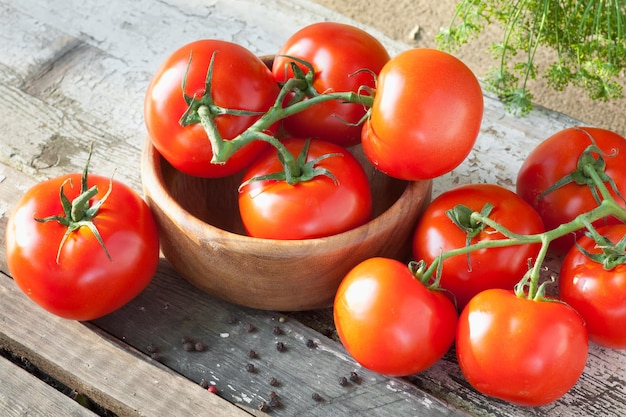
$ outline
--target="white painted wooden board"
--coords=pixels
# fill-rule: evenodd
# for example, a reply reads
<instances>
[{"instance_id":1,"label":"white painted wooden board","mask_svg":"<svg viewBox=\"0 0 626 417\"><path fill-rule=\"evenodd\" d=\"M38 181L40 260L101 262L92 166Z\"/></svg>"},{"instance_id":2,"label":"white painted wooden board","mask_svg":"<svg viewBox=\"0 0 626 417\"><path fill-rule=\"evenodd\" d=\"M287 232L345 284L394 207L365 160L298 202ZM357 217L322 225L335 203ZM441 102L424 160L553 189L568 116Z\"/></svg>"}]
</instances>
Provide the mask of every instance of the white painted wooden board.
<instances>
[{"instance_id":1,"label":"white painted wooden board","mask_svg":"<svg viewBox=\"0 0 626 417\"><path fill-rule=\"evenodd\" d=\"M321 20L349 20L308 1L197 0L135 1L111 0L107 2L60 0L0 0L0 162L10 169L0 172L0 186L20 190L28 182L10 176L13 168L34 181L82 169L90 142L96 143L91 172L109 176L115 169L117 178L140 190L139 163L141 145L145 136L142 113L143 96L153 71L170 52L189 41L205 37L213 37L238 42L260 55L273 54L289 35L304 25ZM561 400L552 405L535 409L524 409L488 399L476 393L465 383L452 354L412 380L417 386L459 408L476 415L580 416L591 415L606 416L626 414L621 404L626 400L626 358L623 352L602 349L592 344L587 369L577 386ZM521 119L506 113L500 103L492 97L486 97L484 120L475 150L459 168L434 182L434 196L455 185L472 182L494 182L513 188L517 170L526 154L540 141L559 130L577 124L572 118L540 108L533 110L528 118ZM6 214L17 197L14 192L2 195L0 206L1 223L6 225ZM392 54L408 47L368 29L386 44ZM556 264L550 263L547 274L554 273ZM3 249L0 265L6 271Z\"/></svg>"}]
</instances>

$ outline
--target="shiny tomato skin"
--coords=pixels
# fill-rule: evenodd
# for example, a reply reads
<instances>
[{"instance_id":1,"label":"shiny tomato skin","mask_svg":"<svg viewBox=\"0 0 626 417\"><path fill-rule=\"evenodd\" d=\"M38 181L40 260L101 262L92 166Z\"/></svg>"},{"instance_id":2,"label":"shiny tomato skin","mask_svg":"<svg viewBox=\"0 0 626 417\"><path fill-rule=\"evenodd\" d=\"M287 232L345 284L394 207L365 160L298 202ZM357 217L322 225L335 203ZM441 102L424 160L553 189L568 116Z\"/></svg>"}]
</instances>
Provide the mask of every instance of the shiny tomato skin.
<instances>
[{"instance_id":1,"label":"shiny tomato skin","mask_svg":"<svg viewBox=\"0 0 626 417\"><path fill-rule=\"evenodd\" d=\"M626 195L626 139L614 132L602 128L584 127L572 127L557 132L539 144L527 157L519 170L517 178L517 193L536 208L544 221L546 229L550 230L570 221L580 214L589 211L598 205L588 186L571 183L555 190L540 198L540 194L564 177L575 170L581 153L592 143L589 134L593 137L600 149L609 155L604 157L606 164L606 174L614 180L622 195ZM575 236L569 235L552 242L550 248L560 253L566 253L573 245L577 237L581 235L582 231ZM621 198L615 198L618 203L626 208L626 204ZM606 219L608 223L618 223L614 217ZM597 226L604 224L604 219L593 224Z\"/></svg>"},{"instance_id":2,"label":"shiny tomato skin","mask_svg":"<svg viewBox=\"0 0 626 417\"><path fill-rule=\"evenodd\" d=\"M313 160L323 155L337 153L341 156L331 156L317 163L316 167L324 167L336 177L337 185L330 177L323 175L315 177L312 180L291 185L284 181L269 180L255 181L244 186L239 193L239 205L241 217L245 228L250 236L261 238L290 240L318 238L341 233L362 225L372 218L372 197L368 177L357 159L346 149L330 142L312 139L310 143L307 161ZM248 169L244 175L243 181L282 170L276 150L270 149L261 155ZM283 144L296 158L304 146L305 139L297 138L283 139Z\"/></svg>"},{"instance_id":3,"label":"shiny tomato skin","mask_svg":"<svg viewBox=\"0 0 626 417\"><path fill-rule=\"evenodd\" d=\"M568 251L564 258L561 267L559 277L559 297L579 312L586 323L590 340L604 347L616 349L626 349L626 264L622 264L610 270L605 270L603 265L590 259L575 246ZM626 224L617 224L602 227L597 229L598 233L606 237L615 244L626 235ZM578 244L591 253L601 253L600 249L596 247L595 241L585 235L578 239Z\"/></svg>"},{"instance_id":4,"label":"shiny tomato skin","mask_svg":"<svg viewBox=\"0 0 626 417\"><path fill-rule=\"evenodd\" d=\"M43 223L34 220L64 213L58 194L62 183L70 178L72 186L66 182L64 190L70 201L80 193L81 174L70 174L36 184L23 195L16 205L8 221L6 237L7 263L12 277L25 294L46 310L61 317L76 320L91 320L115 311L130 301L148 285L156 271L159 260L159 247L157 226L151 211L139 195L123 183L113 180L112 191L93 221L100 233L105 245L111 256L111 261L88 227L83 227L72 233L63 246L58 264L56 260L60 243L67 228L54 221ZM99 192L92 201L101 200L109 187L109 178L89 174L89 187L97 184Z\"/></svg>"},{"instance_id":5,"label":"shiny tomato skin","mask_svg":"<svg viewBox=\"0 0 626 417\"><path fill-rule=\"evenodd\" d=\"M419 220L413 238L413 256L415 260L423 260L430 264L443 252L464 247L466 243L466 233L462 230L447 217L446 212L458 204L462 204L479 213L487 202L491 203L494 207L489 217L512 232L520 234L532 234L544 232L542 220L533 208L513 192L501 186L493 184L466 184L451 189L441 194L431 202ZM451 292L455 297L459 310L475 295L484 290L491 288L512 289L528 269L528 259L535 259L540 249L539 244L482 249L470 253L470 270L466 255L459 255L446 259L443 263L440 285ZM471 240L472 244L479 241L503 239L504 235L497 233L491 228L487 227Z\"/></svg>"},{"instance_id":6,"label":"shiny tomato skin","mask_svg":"<svg viewBox=\"0 0 626 417\"><path fill-rule=\"evenodd\" d=\"M360 28L345 24L333 22L319 22L307 26L293 34L281 47L274 61L272 71L276 80L282 82L294 75L287 64L292 61L287 56L303 59L313 65L315 75L313 85L317 92L358 92L360 86L375 88L375 77L390 57L384 46L374 37ZM290 135L298 137L313 137L346 146L356 145L360 142L361 126L356 124L363 118L367 110L364 106L336 101L329 101L317 104L284 120L284 125ZM308 71L303 65L299 65L304 71Z\"/></svg>"},{"instance_id":7,"label":"shiny tomato skin","mask_svg":"<svg viewBox=\"0 0 626 417\"><path fill-rule=\"evenodd\" d=\"M478 294L467 305L459 317L456 339L456 352L459 365L468 382L479 392L515 404L526 406L541 406L552 402L561 397L574 386L585 368L588 351L588 339L584 322L576 311L567 305L556 301L535 301L517 297L511 290L491 289Z\"/></svg>"},{"instance_id":8,"label":"shiny tomato skin","mask_svg":"<svg viewBox=\"0 0 626 417\"><path fill-rule=\"evenodd\" d=\"M268 67L254 54L242 46L221 40L205 39L195 41L180 47L163 62L154 75L146 91L144 106L145 123L152 142L161 155L177 169L188 174L201 177L222 177L238 172L247 167L258 154L269 146L263 141L255 141L238 150L225 164L211 164L213 153L207 134L200 123L182 127L179 120L188 107L184 99L181 84L189 63L185 93L191 97L204 95L205 81L212 55L216 51L212 85L212 96L215 104L230 109L264 112L275 102L279 89ZM232 139L244 131L258 119L259 115L244 116L220 115L214 118L223 139Z\"/></svg>"},{"instance_id":9,"label":"shiny tomato skin","mask_svg":"<svg viewBox=\"0 0 626 417\"><path fill-rule=\"evenodd\" d=\"M371 258L355 266L346 276L341 283L334 302L334 321L339 337L346 349L356 361L366 368L381 374L396 376L404 376L417 373L426 369L435 363L447 352L454 342L457 319L456 309L444 292L429 289L413 276L406 265L396 260L387 258Z\"/></svg>"},{"instance_id":10,"label":"shiny tomato skin","mask_svg":"<svg viewBox=\"0 0 626 417\"><path fill-rule=\"evenodd\" d=\"M369 121L363 127L361 140L366 154L377 168L388 175L406 180L430 179L443 175L461 164L471 151L479 133L484 107L482 91L478 80L469 68L457 58L442 51L424 48L414 48L400 53L391 59L379 73L376 93Z\"/></svg>"}]
</instances>

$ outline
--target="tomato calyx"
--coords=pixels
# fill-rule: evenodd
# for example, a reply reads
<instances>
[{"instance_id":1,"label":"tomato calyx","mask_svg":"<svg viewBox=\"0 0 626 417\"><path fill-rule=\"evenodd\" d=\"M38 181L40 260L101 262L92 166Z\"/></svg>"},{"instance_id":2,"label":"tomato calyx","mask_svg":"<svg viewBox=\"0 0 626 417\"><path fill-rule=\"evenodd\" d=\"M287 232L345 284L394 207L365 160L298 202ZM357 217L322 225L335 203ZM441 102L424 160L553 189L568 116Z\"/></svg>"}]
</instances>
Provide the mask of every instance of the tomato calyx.
<instances>
[{"instance_id":1,"label":"tomato calyx","mask_svg":"<svg viewBox=\"0 0 626 417\"><path fill-rule=\"evenodd\" d=\"M592 253L580 245L577 240L576 247L588 258L602 265L605 270L609 271L621 265L626 264L626 235L621 238L616 244L612 243L607 237L602 235L594 228L590 225L588 225L588 230L585 235L596 242L596 247L602 251L598 253Z\"/></svg>"},{"instance_id":2,"label":"tomato calyx","mask_svg":"<svg viewBox=\"0 0 626 417\"><path fill-rule=\"evenodd\" d=\"M352 126L357 126L362 124L370 117L375 91L376 90L364 85L360 85L356 93L345 93L346 97L343 97L344 93L333 93L329 91L320 92L314 87L315 75L315 70L312 64L305 60L295 57L287 55L278 55L292 60L288 63L294 76L287 81L278 84L288 92L292 92L293 96L283 109L287 111L289 116L304 110L312 103L298 104L318 97L324 96L324 102L329 98L347 103L355 103L355 101L362 105L367 109L363 117L356 122L352 123L342 119L343 123ZM376 74L368 69L361 69L348 76L353 76L363 72L369 73L376 81ZM303 66L307 69L306 73L298 64Z\"/></svg>"},{"instance_id":3,"label":"tomato calyx","mask_svg":"<svg viewBox=\"0 0 626 417\"><path fill-rule=\"evenodd\" d=\"M186 94L186 86L189 69L191 65L192 55L190 55L186 70L182 80L182 89L184 99L188 106L185 112L180 118L179 123L183 127L198 123L202 121L198 111L200 107L205 107L209 109L209 113L213 116L231 114L229 115L248 116L258 115L264 113L251 111L232 109L227 109L218 105L214 102L211 94L215 57L218 51L214 51L210 62L205 81L205 85L204 94L200 97L197 95L190 96Z\"/></svg>"},{"instance_id":4,"label":"tomato calyx","mask_svg":"<svg viewBox=\"0 0 626 417\"><path fill-rule=\"evenodd\" d=\"M555 282L554 276L549 280L538 285L537 279L533 274L533 270L529 265L529 270L515 286L514 291L516 297L523 298L534 301L561 302L557 299L546 296L546 286Z\"/></svg>"},{"instance_id":5,"label":"tomato calyx","mask_svg":"<svg viewBox=\"0 0 626 417\"><path fill-rule=\"evenodd\" d=\"M619 191L613 179L606 174L606 164L605 157L615 156L615 152L608 154L598 147L595 140L591 134L583 129L578 128L576 129L586 134L589 138L591 143L581 154L578 160L576 169L572 172L562 178L543 192L537 196L538 200L551 192L568 184L572 183L588 186L596 202L600 204L602 198L606 198L607 194L601 184L608 183L612 190L622 201L626 201Z\"/></svg>"},{"instance_id":6,"label":"tomato calyx","mask_svg":"<svg viewBox=\"0 0 626 417\"><path fill-rule=\"evenodd\" d=\"M460 204L447 211L446 212L447 217L461 229L467 233L467 243L474 237L478 236L485 228L485 224L472 217L473 210L466 206L461 204ZM479 212L484 216L488 216L493 209L493 204L487 202Z\"/></svg>"},{"instance_id":7,"label":"tomato calyx","mask_svg":"<svg viewBox=\"0 0 626 417\"><path fill-rule=\"evenodd\" d=\"M437 264L437 270L434 275L429 273L428 266L424 260L420 260L418 261L410 261L407 266L412 276L419 281L430 291L444 292L452 302L454 304L455 310L458 306L457 299L453 292L441 286L440 284L442 273L442 268L443 262L439 261Z\"/></svg>"},{"instance_id":8,"label":"tomato calyx","mask_svg":"<svg viewBox=\"0 0 626 417\"><path fill-rule=\"evenodd\" d=\"M292 105L305 99L306 98L310 98L320 95L313 86L315 75L315 71L311 63L296 57L285 55L278 55L292 60L288 64L294 76L288 80L278 84L283 88L290 83L289 90L293 92L294 96L290 100L287 105ZM298 63L306 67L308 71L306 72L302 70Z\"/></svg>"},{"instance_id":9,"label":"tomato calyx","mask_svg":"<svg viewBox=\"0 0 626 417\"><path fill-rule=\"evenodd\" d=\"M282 153L278 152L278 159L283 167L282 171L260 176L254 177L244 182L239 187L239 191L248 184L253 182L270 180L273 181L284 181L293 186L298 183L310 181L319 176L325 176L331 179L335 185L339 185L339 181L331 171L325 168L318 167L317 164L321 161L330 157L340 157L344 155L340 153L331 153L325 154L308 162L306 162L308 156L311 139L306 139L303 148L299 154L293 166L285 163Z\"/></svg>"},{"instance_id":10,"label":"tomato calyx","mask_svg":"<svg viewBox=\"0 0 626 417\"><path fill-rule=\"evenodd\" d=\"M60 188L60 198L64 213L61 215L54 215L42 218L34 218L36 222L44 223L55 221L67 228L62 238L57 252L56 263L60 264L60 257L63 246L71 234L83 227L87 227L92 233L105 252L109 260L113 260L98 230L93 221L99 210L111 194L113 182L111 177L108 189L103 198L93 204L90 203L92 198L96 196L99 191L97 186L88 187L88 167L91 159L93 146L89 153L87 161L81 177L81 189L80 193L74 200L70 201L64 191L64 186L68 183L73 186L71 179L64 181Z\"/></svg>"},{"instance_id":11,"label":"tomato calyx","mask_svg":"<svg viewBox=\"0 0 626 417\"><path fill-rule=\"evenodd\" d=\"M485 230L486 224L472 216L473 210L466 206L461 204L460 204L445 212L449 219L463 231L466 233L466 246L470 246L472 240ZM481 216L488 217L491 213L494 207L492 203L486 203L480 211ZM470 251L466 254L469 270L471 270Z\"/></svg>"}]
</instances>

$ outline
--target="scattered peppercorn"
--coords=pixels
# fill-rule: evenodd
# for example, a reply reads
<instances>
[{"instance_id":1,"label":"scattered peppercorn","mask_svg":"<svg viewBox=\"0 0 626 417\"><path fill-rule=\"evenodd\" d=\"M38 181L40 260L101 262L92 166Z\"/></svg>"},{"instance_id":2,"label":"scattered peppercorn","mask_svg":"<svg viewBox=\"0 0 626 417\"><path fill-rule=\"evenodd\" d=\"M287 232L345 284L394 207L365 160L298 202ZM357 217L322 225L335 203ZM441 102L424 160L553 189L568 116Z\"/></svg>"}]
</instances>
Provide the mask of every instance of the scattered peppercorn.
<instances>
[{"instance_id":1,"label":"scattered peppercorn","mask_svg":"<svg viewBox=\"0 0 626 417\"><path fill-rule=\"evenodd\" d=\"M181 344L184 344L192 341L191 340L189 337L185 336L184 335L181 339Z\"/></svg>"},{"instance_id":2,"label":"scattered peppercorn","mask_svg":"<svg viewBox=\"0 0 626 417\"><path fill-rule=\"evenodd\" d=\"M247 356L252 359L258 358L258 355L255 350L249 350Z\"/></svg>"},{"instance_id":3,"label":"scattered peppercorn","mask_svg":"<svg viewBox=\"0 0 626 417\"><path fill-rule=\"evenodd\" d=\"M319 394L316 392L312 394L312 399L317 402L319 402L323 401L323 399L320 394Z\"/></svg>"},{"instance_id":4,"label":"scattered peppercorn","mask_svg":"<svg viewBox=\"0 0 626 417\"><path fill-rule=\"evenodd\" d=\"M269 408L266 402L265 401L261 401L257 406L258 410L264 412L264 411L268 411Z\"/></svg>"},{"instance_id":5,"label":"scattered peppercorn","mask_svg":"<svg viewBox=\"0 0 626 417\"><path fill-rule=\"evenodd\" d=\"M188 352L190 352L194 350L195 349L194 344L194 343L190 341L186 341L188 342L183 343L183 349Z\"/></svg>"},{"instance_id":6,"label":"scattered peppercorn","mask_svg":"<svg viewBox=\"0 0 626 417\"><path fill-rule=\"evenodd\" d=\"M311 339L307 339L306 344L307 347L312 348L316 348L317 346L316 342L315 341Z\"/></svg>"},{"instance_id":7,"label":"scattered peppercorn","mask_svg":"<svg viewBox=\"0 0 626 417\"><path fill-rule=\"evenodd\" d=\"M254 364L248 363L245 367L246 371L251 373L255 373L256 371Z\"/></svg>"},{"instance_id":8,"label":"scattered peppercorn","mask_svg":"<svg viewBox=\"0 0 626 417\"><path fill-rule=\"evenodd\" d=\"M253 332L256 328L253 324L249 323L248 322L245 326L246 331L249 332Z\"/></svg>"},{"instance_id":9,"label":"scattered peppercorn","mask_svg":"<svg viewBox=\"0 0 626 417\"><path fill-rule=\"evenodd\" d=\"M238 322L238 320L236 316L235 315L231 315L227 318L227 322L230 324L234 324Z\"/></svg>"},{"instance_id":10,"label":"scattered peppercorn","mask_svg":"<svg viewBox=\"0 0 626 417\"><path fill-rule=\"evenodd\" d=\"M284 343L279 341L279 342L276 343L276 347L277 351L282 352L286 351L287 349Z\"/></svg>"},{"instance_id":11,"label":"scattered peppercorn","mask_svg":"<svg viewBox=\"0 0 626 417\"><path fill-rule=\"evenodd\" d=\"M282 334L283 333L281 328L278 326L274 326L272 332L273 334L277 336Z\"/></svg>"},{"instance_id":12,"label":"scattered peppercorn","mask_svg":"<svg viewBox=\"0 0 626 417\"><path fill-rule=\"evenodd\" d=\"M281 403L279 398L277 397L279 396L273 396L275 397L270 397L269 403L268 403L270 407L275 408L277 408L281 406Z\"/></svg>"},{"instance_id":13,"label":"scattered peppercorn","mask_svg":"<svg viewBox=\"0 0 626 417\"><path fill-rule=\"evenodd\" d=\"M274 387L279 386L280 383L278 381L275 377L271 377L268 381L269 385Z\"/></svg>"},{"instance_id":14,"label":"scattered peppercorn","mask_svg":"<svg viewBox=\"0 0 626 417\"><path fill-rule=\"evenodd\" d=\"M205 350L206 349L206 345L202 342L196 342L194 346L195 351L197 352L201 352Z\"/></svg>"},{"instance_id":15,"label":"scattered peppercorn","mask_svg":"<svg viewBox=\"0 0 626 417\"><path fill-rule=\"evenodd\" d=\"M348 384L348 380L345 376L341 376L338 381L340 386L347 386Z\"/></svg>"},{"instance_id":16,"label":"scattered peppercorn","mask_svg":"<svg viewBox=\"0 0 626 417\"><path fill-rule=\"evenodd\" d=\"M360 384L360 378L358 374L356 372L352 371L349 378L351 382L358 384Z\"/></svg>"},{"instance_id":17,"label":"scattered peppercorn","mask_svg":"<svg viewBox=\"0 0 626 417\"><path fill-rule=\"evenodd\" d=\"M210 384L209 383L206 379L202 379L200 382L200 386L205 389L208 389Z\"/></svg>"}]
</instances>

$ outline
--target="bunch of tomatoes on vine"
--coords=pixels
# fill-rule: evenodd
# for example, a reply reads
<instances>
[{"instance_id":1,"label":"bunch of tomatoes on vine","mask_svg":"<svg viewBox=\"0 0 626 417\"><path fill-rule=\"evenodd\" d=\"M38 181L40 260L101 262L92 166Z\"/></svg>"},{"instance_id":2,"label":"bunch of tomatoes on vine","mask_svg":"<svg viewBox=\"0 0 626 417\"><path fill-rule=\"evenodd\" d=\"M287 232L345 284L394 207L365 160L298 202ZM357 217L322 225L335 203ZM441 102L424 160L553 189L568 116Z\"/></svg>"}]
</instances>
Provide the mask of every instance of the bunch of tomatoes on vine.
<instances>
[{"instance_id":1,"label":"bunch of tomatoes on vine","mask_svg":"<svg viewBox=\"0 0 626 417\"><path fill-rule=\"evenodd\" d=\"M626 349L626 214L626 138L602 128L571 127L546 138L527 158L518 173L515 192L495 184L465 184L446 191L430 202L413 233L412 260L371 258L354 267L341 282L334 303L334 319L338 334L347 351L364 367L386 375L403 376L418 373L433 365L454 346L460 369L473 387L484 394L525 406L538 406L557 400L576 383L586 364L589 340L609 348ZM451 172L468 157L479 134L483 113L483 94L478 80L467 66L449 53L431 49L408 49L391 58L381 42L357 27L331 22L310 25L292 35L272 58L264 60L240 45L220 40L199 40L183 46L167 58L149 83L144 103L146 127L155 149L175 168L190 175L212 178L244 173L238 190L240 215L249 236L272 239L314 239L347 231L371 220L373 198L364 169L350 151L361 146L368 161L382 173L405 181L430 180ZM88 233L81 233L84 239L95 239L103 250L111 245L96 212L84 204L96 194L86 195L89 189L85 181L75 205L61 192L65 218L87 211ZM32 224L58 226L64 242L54 254L57 265L76 244L77 223L43 215ZM541 273L548 250L564 256L558 282L542 280ZM26 272L18 271L20 239L7 238L10 268L18 284ZM29 221L23 216L9 224L8 237L19 235L20 223ZM548 285L557 285L557 297L546 293ZM110 199L119 187L109 185Z\"/></svg>"}]
</instances>

